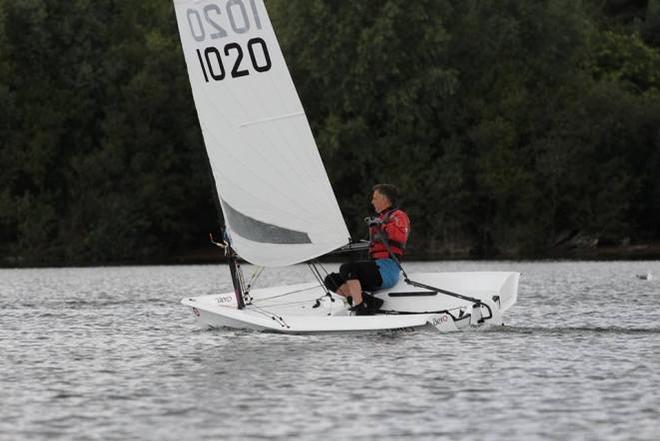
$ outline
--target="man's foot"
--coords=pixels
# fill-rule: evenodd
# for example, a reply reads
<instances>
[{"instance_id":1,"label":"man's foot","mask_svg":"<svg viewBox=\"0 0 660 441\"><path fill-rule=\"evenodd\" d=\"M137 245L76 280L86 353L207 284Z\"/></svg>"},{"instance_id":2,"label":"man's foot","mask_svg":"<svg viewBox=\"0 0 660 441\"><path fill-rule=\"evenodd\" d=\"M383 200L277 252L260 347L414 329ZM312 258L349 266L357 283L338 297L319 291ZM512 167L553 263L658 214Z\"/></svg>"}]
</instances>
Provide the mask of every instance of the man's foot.
<instances>
[{"instance_id":1,"label":"man's foot","mask_svg":"<svg viewBox=\"0 0 660 441\"><path fill-rule=\"evenodd\" d=\"M383 300L368 294L362 292L363 301L359 304L352 307L351 311L355 312L355 315L372 315L376 313L380 308L384 302Z\"/></svg>"},{"instance_id":2,"label":"man's foot","mask_svg":"<svg viewBox=\"0 0 660 441\"><path fill-rule=\"evenodd\" d=\"M369 311L366 303L364 302L361 303L350 308L350 311L354 312L356 316L370 315L374 314Z\"/></svg>"}]
</instances>

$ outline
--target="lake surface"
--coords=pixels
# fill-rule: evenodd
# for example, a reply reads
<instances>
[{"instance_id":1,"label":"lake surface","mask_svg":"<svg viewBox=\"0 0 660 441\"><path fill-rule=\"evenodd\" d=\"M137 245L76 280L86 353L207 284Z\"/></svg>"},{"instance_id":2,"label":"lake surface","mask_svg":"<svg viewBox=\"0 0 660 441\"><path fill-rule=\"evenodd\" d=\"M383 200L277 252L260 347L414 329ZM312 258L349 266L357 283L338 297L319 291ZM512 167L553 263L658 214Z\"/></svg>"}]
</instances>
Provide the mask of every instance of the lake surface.
<instances>
[{"instance_id":1,"label":"lake surface","mask_svg":"<svg viewBox=\"0 0 660 441\"><path fill-rule=\"evenodd\" d=\"M232 290L227 267L212 266L140 267L0 270L0 440L183 440L359 439L364 440L655 440L660 439L660 281L637 280L635 274L660 274L660 262L648 262L432 262L407 264L408 271L514 270L522 272L518 303L504 315L507 326L493 330L450 334L412 333L341 336L294 336L226 330L202 331L196 329L191 311L178 303L180 298ZM264 286L314 280L306 267L267 270L259 281Z\"/></svg>"}]
</instances>

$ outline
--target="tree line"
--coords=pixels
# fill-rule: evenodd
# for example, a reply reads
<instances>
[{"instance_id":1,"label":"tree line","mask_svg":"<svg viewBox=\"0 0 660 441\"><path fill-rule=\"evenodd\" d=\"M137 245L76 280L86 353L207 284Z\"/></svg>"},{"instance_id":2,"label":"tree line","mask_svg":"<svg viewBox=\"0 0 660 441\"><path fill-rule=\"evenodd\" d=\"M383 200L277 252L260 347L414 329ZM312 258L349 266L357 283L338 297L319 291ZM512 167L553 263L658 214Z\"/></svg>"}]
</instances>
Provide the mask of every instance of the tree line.
<instances>
[{"instance_id":1,"label":"tree line","mask_svg":"<svg viewBox=\"0 0 660 441\"><path fill-rule=\"evenodd\" d=\"M266 0L266 4L309 119L340 205L354 238L365 236L362 219L369 209L368 191L375 182L398 184L413 224L410 252L416 256L543 257L567 246L647 243L660 240L660 1L654 0L418 0L367 0L356 2L325 0ZM0 0L0 265L88 264L168 261L206 247L206 237L219 223L202 139L191 94L171 2L122 0L55 2L42 0Z\"/></svg>"}]
</instances>

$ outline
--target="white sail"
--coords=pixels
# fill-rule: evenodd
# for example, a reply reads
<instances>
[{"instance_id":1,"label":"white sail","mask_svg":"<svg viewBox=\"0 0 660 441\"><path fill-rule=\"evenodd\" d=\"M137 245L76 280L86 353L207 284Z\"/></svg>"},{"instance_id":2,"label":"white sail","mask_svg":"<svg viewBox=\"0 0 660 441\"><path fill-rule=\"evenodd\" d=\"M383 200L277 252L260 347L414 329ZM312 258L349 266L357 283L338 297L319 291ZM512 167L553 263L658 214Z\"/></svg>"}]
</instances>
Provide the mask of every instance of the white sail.
<instances>
[{"instance_id":1,"label":"white sail","mask_svg":"<svg viewBox=\"0 0 660 441\"><path fill-rule=\"evenodd\" d=\"M309 260L348 243L349 234L322 162L303 108L296 91L262 0L174 0L178 25L194 98L210 162L233 247L242 258L259 266L283 266Z\"/></svg>"}]
</instances>

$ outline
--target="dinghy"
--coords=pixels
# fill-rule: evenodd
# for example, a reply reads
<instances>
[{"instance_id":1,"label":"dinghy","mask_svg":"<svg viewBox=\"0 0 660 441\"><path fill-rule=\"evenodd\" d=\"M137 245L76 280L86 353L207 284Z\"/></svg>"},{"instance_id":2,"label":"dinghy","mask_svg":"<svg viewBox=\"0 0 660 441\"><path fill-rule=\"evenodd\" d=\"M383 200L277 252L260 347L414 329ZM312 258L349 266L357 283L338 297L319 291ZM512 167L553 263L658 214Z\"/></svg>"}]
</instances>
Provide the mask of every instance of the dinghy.
<instances>
[{"instance_id":1,"label":"dinghy","mask_svg":"<svg viewBox=\"0 0 660 441\"><path fill-rule=\"evenodd\" d=\"M475 272L406 274L402 266L402 280L392 288L371 294L385 301L376 315L355 317L343 297L328 291L323 285L324 268L314 260L336 250L351 251L362 247L352 243L305 114L262 0L174 0L179 31L191 85L225 227L222 241L216 242L227 254L234 292L183 299L181 304L189 306L201 327L222 327L290 333L365 332L405 329L430 329L445 332L503 324L502 314L516 302L519 274L514 272ZM317 281L290 286L255 289L244 281L239 258L262 268L287 266L307 262Z\"/></svg>"}]
</instances>

